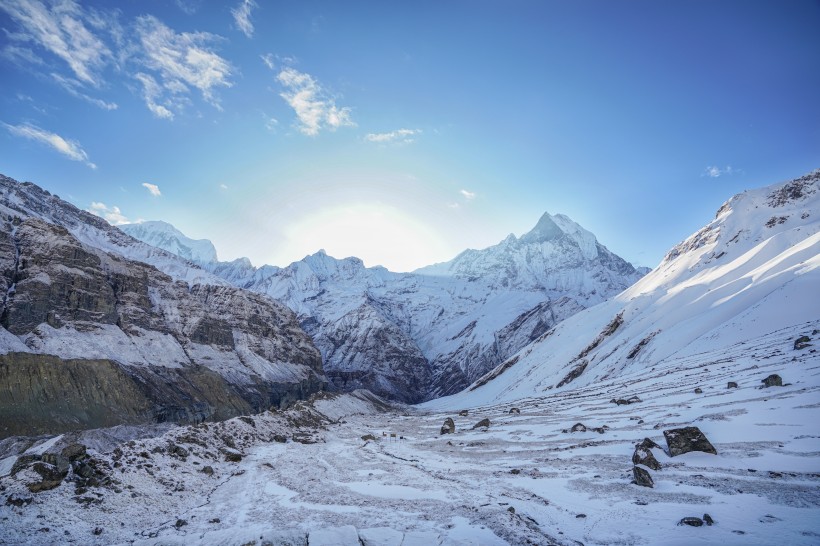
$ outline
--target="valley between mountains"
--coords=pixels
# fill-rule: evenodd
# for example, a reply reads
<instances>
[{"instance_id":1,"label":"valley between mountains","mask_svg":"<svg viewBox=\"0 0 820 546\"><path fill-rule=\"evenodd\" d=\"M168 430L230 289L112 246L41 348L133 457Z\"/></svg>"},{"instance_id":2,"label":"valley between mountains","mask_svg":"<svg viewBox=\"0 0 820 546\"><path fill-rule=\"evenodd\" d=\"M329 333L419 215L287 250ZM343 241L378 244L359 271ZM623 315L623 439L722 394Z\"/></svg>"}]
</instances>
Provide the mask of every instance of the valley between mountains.
<instances>
[{"instance_id":1,"label":"valley between mountains","mask_svg":"<svg viewBox=\"0 0 820 546\"><path fill-rule=\"evenodd\" d=\"M449 262L402 275L320 252L284 268L218 261L210 243L190 240L166 223L135 224L122 231L29 183L0 178L4 293L0 353L0 544L419 544L818 544L820 533L820 169L802 177L738 194L718 209L715 219L671 249L654 271L636 270L566 216L545 214L531 231L486 249L466 251ZM674 438L690 434L683 450Z\"/></svg>"}]
</instances>

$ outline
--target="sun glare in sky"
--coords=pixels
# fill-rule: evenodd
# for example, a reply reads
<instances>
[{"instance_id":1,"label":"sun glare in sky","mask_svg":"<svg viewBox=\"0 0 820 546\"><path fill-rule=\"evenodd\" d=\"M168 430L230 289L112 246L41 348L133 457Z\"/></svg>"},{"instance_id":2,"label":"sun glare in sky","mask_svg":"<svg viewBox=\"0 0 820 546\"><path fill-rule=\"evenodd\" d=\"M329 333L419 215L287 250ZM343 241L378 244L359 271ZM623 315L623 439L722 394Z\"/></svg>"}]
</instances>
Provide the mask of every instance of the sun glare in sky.
<instances>
[{"instance_id":1,"label":"sun glare in sky","mask_svg":"<svg viewBox=\"0 0 820 546\"><path fill-rule=\"evenodd\" d=\"M312 212L288 225L285 231L286 239L283 245L275 251L273 260L279 262L287 261L288 257L297 255L305 249L323 249L332 256L339 258L354 256L362 259L367 266L389 264L392 271L406 272L414 270L422 264L448 260L453 257L452 250L445 243L445 236L422 221L392 206L375 202L371 203L356 203L331 207Z\"/></svg>"}]
</instances>

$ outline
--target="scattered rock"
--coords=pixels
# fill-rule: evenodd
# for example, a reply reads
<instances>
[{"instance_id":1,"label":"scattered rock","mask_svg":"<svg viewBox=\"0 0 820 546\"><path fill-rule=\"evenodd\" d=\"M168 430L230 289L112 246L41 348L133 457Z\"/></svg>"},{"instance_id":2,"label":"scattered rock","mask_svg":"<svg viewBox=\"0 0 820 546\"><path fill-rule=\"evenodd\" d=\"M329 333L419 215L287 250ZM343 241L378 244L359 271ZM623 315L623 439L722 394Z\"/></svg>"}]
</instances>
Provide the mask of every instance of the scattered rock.
<instances>
[{"instance_id":1,"label":"scattered rock","mask_svg":"<svg viewBox=\"0 0 820 546\"><path fill-rule=\"evenodd\" d=\"M458 415L464 417L464 416L468 416L469 413L467 409L459 411Z\"/></svg>"},{"instance_id":2,"label":"scattered rock","mask_svg":"<svg viewBox=\"0 0 820 546\"><path fill-rule=\"evenodd\" d=\"M214 518L210 520L209 519L208 523L221 523L221 522L220 518Z\"/></svg>"},{"instance_id":3,"label":"scattered rock","mask_svg":"<svg viewBox=\"0 0 820 546\"><path fill-rule=\"evenodd\" d=\"M584 424L579 422L580 423L577 423L571 427L570 432L586 432L587 428Z\"/></svg>"},{"instance_id":4,"label":"scattered rock","mask_svg":"<svg viewBox=\"0 0 820 546\"><path fill-rule=\"evenodd\" d=\"M455 424L452 418L448 417L445 420L441 428L440 433L441 435L448 434L453 434L455 431Z\"/></svg>"},{"instance_id":5,"label":"scattered rock","mask_svg":"<svg viewBox=\"0 0 820 546\"><path fill-rule=\"evenodd\" d=\"M804 335L796 339L793 346L794 350L801 350L809 346L811 340L808 336Z\"/></svg>"},{"instance_id":6,"label":"scattered rock","mask_svg":"<svg viewBox=\"0 0 820 546\"><path fill-rule=\"evenodd\" d=\"M702 394L703 392L703 390L702 389L698 387L699 388L695 388L694 393L697 394Z\"/></svg>"},{"instance_id":7,"label":"scattered rock","mask_svg":"<svg viewBox=\"0 0 820 546\"><path fill-rule=\"evenodd\" d=\"M642 444L637 444L632 457L633 464L638 465L643 465L653 470L657 471L661 469L661 465L654 456L650 449L642 447Z\"/></svg>"},{"instance_id":8,"label":"scattered rock","mask_svg":"<svg viewBox=\"0 0 820 546\"><path fill-rule=\"evenodd\" d=\"M607 427L603 426L604 427L593 427L588 430L601 434L605 433Z\"/></svg>"},{"instance_id":9,"label":"scattered rock","mask_svg":"<svg viewBox=\"0 0 820 546\"><path fill-rule=\"evenodd\" d=\"M181 519L177 519L176 524L175 522L175 527L178 529L182 527L187 525L189 523L185 520Z\"/></svg>"},{"instance_id":10,"label":"scattered rock","mask_svg":"<svg viewBox=\"0 0 820 546\"><path fill-rule=\"evenodd\" d=\"M580 513L575 516L578 519L582 519L587 517L587 515L583 513Z\"/></svg>"},{"instance_id":11,"label":"scattered rock","mask_svg":"<svg viewBox=\"0 0 820 546\"><path fill-rule=\"evenodd\" d=\"M515 407L510 408L510 409L508 413L511 414L519 414L521 413L519 408Z\"/></svg>"},{"instance_id":12,"label":"scattered rock","mask_svg":"<svg viewBox=\"0 0 820 546\"><path fill-rule=\"evenodd\" d=\"M367 441L375 441L378 439L372 434L368 434L361 436L361 439L366 442Z\"/></svg>"},{"instance_id":13,"label":"scattered rock","mask_svg":"<svg viewBox=\"0 0 820 546\"><path fill-rule=\"evenodd\" d=\"M715 523L712 517L707 513L706 512L703 516L703 520L706 524L707 526L711 526Z\"/></svg>"},{"instance_id":14,"label":"scattered rock","mask_svg":"<svg viewBox=\"0 0 820 546\"><path fill-rule=\"evenodd\" d=\"M181 446L171 443L168 448L167 452L171 455L179 458L184 459L189 456L189 451Z\"/></svg>"},{"instance_id":15,"label":"scattered rock","mask_svg":"<svg viewBox=\"0 0 820 546\"><path fill-rule=\"evenodd\" d=\"M484 418L477 423L471 428L473 429L482 428L488 428L490 425L490 421L488 418Z\"/></svg>"},{"instance_id":16,"label":"scattered rock","mask_svg":"<svg viewBox=\"0 0 820 546\"><path fill-rule=\"evenodd\" d=\"M42 462L35 462L31 468L42 477L41 481L27 484L29 491L33 493L54 489L60 485L68 472L68 469L62 470L54 465Z\"/></svg>"},{"instance_id":17,"label":"scattered rock","mask_svg":"<svg viewBox=\"0 0 820 546\"><path fill-rule=\"evenodd\" d=\"M717 454L716 450L698 427L684 427L684 428L665 430L663 432L665 438L669 449L669 455L673 457L693 451L699 451L713 454Z\"/></svg>"},{"instance_id":18,"label":"scattered rock","mask_svg":"<svg viewBox=\"0 0 820 546\"><path fill-rule=\"evenodd\" d=\"M214 474L214 470L209 464L208 466L204 466L201 470L201 472L209 476L211 476Z\"/></svg>"},{"instance_id":19,"label":"scattered rock","mask_svg":"<svg viewBox=\"0 0 820 546\"><path fill-rule=\"evenodd\" d=\"M33 501L33 497L23 498L17 498L9 495L6 500L6 505L9 506L21 507L29 504Z\"/></svg>"},{"instance_id":20,"label":"scattered rock","mask_svg":"<svg viewBox=\"0 0 820 546\"><path fill-rule=\"evenodd\" d=\"M85 445L81 444L74 443L67 446L62 449L61 454L62 456L67 458L71 463L86 456L86 452L87 450Z\"/></svg>"},{"instance_id":21,"label":"scattered rock","mask_svg":"<svg viewBox=\"0 0 820 546\"><path fill-rule=\"evenodd\" d=\"M287 441L287 437L283 435L277 434L273 435L273 440L278 443L286 443Z\"/></svg>"},{"instance_id":22,"label":"scattered rock","mask_svg":"<svg viewBox=\"0 0 820 546\"><path fill-rule=\"evenodd\" d=\"M654 482L649 472L646 468L639 466L635 465L633 468L633 473L634 479L636 484L640 486L654 488Z\"/></svg>"},{"instance_id":23,"label":"scattered rock","mask_svg":"<svg viewBox=\"0 0 820 546\"><path fill-rule=\"evenodd\" d=\"M102 534L103 530L101 527L97 527L93 530L93 534L97 536Z\"/></svg>"},{"instance_id":24,"label":"scattered rock","mask_svg":"<svg viewBox=\"0 0 820 546\"><path fill-rule=\"evenodd\" d=\"M738 384L736 382L732 381L729 381L727 385L727 389L734 388L738 388Z\"/></svg>"},{"instance_id":25,"label":"scattered rock","mask_svg":"<svg viewBox=\"0 0 820 546\"><path fill-rule=\"evenodd\" d=\"M514 507L511 506L507 508L507 511L511 513L511 514L515 514L515 510Z\"/></svg>"},{"instance_id":26,"label":"scattered rock","mask_svg":"<svg viewBox=\"0 0 820 546\"><path fill-rule=\"evenodd\" d=\"M627 399L620 398L622 399L614 399L610 400L610 403L614 403L618 405L628 405L641 402L642 401L638 396L633 396Z\"/></svg>"},{"instance_id":27,"label":"scattered rock","mask_svg":"<svg viewBox=\"0 0 820 546\"><path fill-rule=\"evenodd\" d=\"M32 462L40 461L40 455L22 455L17 458L10 471L10 475L13 476L23 469L28 467Z\"/></svg>"},{"instance_id":28,"label":"scattered rock","mask_svg":"<svg viewBox=\"0 0 820 546\"><path fill-rule=\"evenodd\" d=\"M701 527L704 523L702 519L697 517L684 517L679 521L677 525L687 525L695 527Z\"/></svg>"},{"instance_id":29,"label":"scattered rock","mask_svg":"<svg viewBox=\"0 0 820 546\"><path fill-rule=\"evenodd\" d=\"M255 428L256 426L254 421L251 417L247 416L240 416L239 419L247 424L248 424Z\"/></svg>"},{"instance_id":30,"label":"scattered rock","mask_svg":"<svg viewBox=\"0 0 820 546\"><path fill-rule=\"evenodd\" d=\"M510 472L512 474L517 475L521 473L521 470L516 468L517 469L511 469Z\"/></svg>"},{"instance_id":31,"label":"scattered rock","mask_svg":"<svg viewBox=\"0 0 820 546\"><path fill-rule=\"evenodd\" d=\"M779 375L775 374L771 374L771 375L761 381L764 385L764 387L783 386L782 379Z\"/></svg>"},{"instance_id":32,"label":"scattered rock","mask_svg":"<svg viewBox=\"0 0 820 546\"><path fill-rule=\"evenodd\" d=\"M240 462L242 459L242 454L236 451L227 451L226 449L225 454L225 461L228 462Z\"/></svg>"}]
</instances>

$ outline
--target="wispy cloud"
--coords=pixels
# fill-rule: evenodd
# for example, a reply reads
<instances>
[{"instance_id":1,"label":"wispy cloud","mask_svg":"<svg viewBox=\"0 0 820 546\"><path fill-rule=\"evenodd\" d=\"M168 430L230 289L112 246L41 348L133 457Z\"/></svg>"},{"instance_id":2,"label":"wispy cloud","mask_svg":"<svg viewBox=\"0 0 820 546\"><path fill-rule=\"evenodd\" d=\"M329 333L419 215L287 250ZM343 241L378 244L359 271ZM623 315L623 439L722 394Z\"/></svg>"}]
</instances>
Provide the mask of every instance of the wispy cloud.
<instances>
[{"instance_id":1,"label":"wispy cloud","mask_svg":"<svg viewBox=\"0 0 820 546\"><path fill-rule=\"evenodd\" d=\"M460 193L465 199L470 200L474 199L476 197L476 193L469 191L465 189L460 189Z\"/></svg>"},{"instance_id":2,"label":"wispy cloud","mask_svg":"<svg viewBox=\"0 0 820 546\"><path fill-rule=\"evenodd\" d=\"M59 85L71 95L75 97L86 101L104 110L115 110L119 107L116 103L103 101L105 100L92 97L80 91L82 84L78 81L72 78L67 78L56 73L52 73L51 76Z\"/></svg>"},{"instance_id":3,"label":"wispy cloud","mask_svg":"<svg viewBox=\"0 0 820 546\"><path fill-rule=\"evenodd\" d=\"M411 143L415 141L414 137L423 131L416 129L403 129L405 128L385 133L369 133L364 137L366 141L370 142L386 144L387 143Z\"/></svg>"},{"instance_id":4,"label":"wispy cloud","mask_svg":"<svg viewBox=\"0 0 820 546\"><path fill-rule=\"evenodd\" d=\"M163 92L161 88L154 78L147 74L141 72L133 75L142 85L142 92L143 98L148 109L157 117L163 119L174 119L174 114L170 109L158 102L162 99Z\"/></svg>"},{"instance_id":5,"label":"wispy cloud","mask_svg":"<svg viewBox=\"0 0 820 546\"><path fill-rule=\"evenodd\" d=\"M199 90L205 100L218 109L222 109L216 91L220 87L231 87L232 67L228 61L213 51L213 43L219 40L218 36L203 32L187 33L177 33L153 16L142 16L137 19L136 28L142 50L142 64L147 68L157 73L158 80L145 72L139 73L135 76L143 86L143 96L149 109L159 117L171 119L173 115L172 107L179 108L184 102L185 95L193 89Z\"/></svg>"},{"instance_id":6,"label":"wispy cloud","mask_svg":"<svg viewBox=\"0 0 820 546\"><path fill-rule=\"evenodd\" d=\"M260 57L264 64L272 71L275 67L275 57L271 52L266 54L260 55Z\"/></svg>"},{"instance_id":7,"label":"wispy cloud","mask_svg":"<svg viewBox=\"0 0 820 546\"><path fill-rule=\"evenodd\" d=\"M5 0L0 3L0 8L8 13L20 26L20 32L8 35L14 40L30 42L63 60L70 68L78 80L95 87L100 87L103 82L100 73L102 69L113 57L109 47L92 31L98 21L85 13L74 0L63 0L47 4L33 0ZM18 48L15 54L19 55L24 52ZM34 52L28 51L27 55L31 57Z\"/></svg>"},{"instance_id":8,"label":"wispy cloud","mask_svg":"<svg viewBox=\"0 0 820 546\"><path fill-rule=\"evenodd\" d=\"M2 124L14 135L36 141L46 145L70 159L76 161L81 161L91 168L96 169L96 165L90 161L87 154L77 141L66 139L57 134L27 123L19 125Z\"/></svg>"},{"instance_id":9,"label":"wispy cloud","mask_svg":"<svg viewBox=\"0 0 820 546\"><path fill-rule=\"evenodd\" d=\"M452 209L456 209L460 208L460 204L456 202L452 202L447 204L447 207Z\"/></svg>"},{"instance_id":10,"label":"wispy cloud","mask_svg":"<svg viewBox=\"0 0 820 546\"><path fill-rule=\"evenodd\" d=\"M356 126L350 116L351 110L347 107L338 107L335 102L315 79L307 73L300 72L287 66L278 74L277 79L286 90L279 94L294 110L298 119L297 129L305 135L316 136L323 129L327 128L331 131L344 126Z\"/></svg>"},{"instance_id":11,"label":"wispy cloud","mask_svg":"<svg viewBox=\"0 0 820 546\"><path fill-rule=\"evenodd\" d=\"M115 206L109 207L103 203L99 202L92 202L90 207L89 212L103 218L110 223L114 225L128 224L129 222L128 218L123 215L119 207Z\"/></svg>"},{"instance_id":12,"label":"wispy cloud","mask_svg":"<svg viewBox=\"0 0 820 546\"><path fill-rule=\"evenodd\" d=\"M227 191L229 189L227 185L223 183L219 185L219 188L224 191Z\"/></svg>"},{"instance_id":13,"label":"wispy cloud","mask_svg":"<svg viewBox=\"0 0 820 546\"><path fill-rule=\"evenodd\" d=\"M731 175L740 171L728 165L722 169L717 166L707 166L703 172L702 176L707 176L713 178L717 178L721 176L727 175Z\"/></svg>"},{"instance_id":14,"label":"wispy cloud","mask_svg":"<svg viewBox=\"0 0 820 546\"><path fill-rule=\"evenodd\" d=\"M160 190L158 186L157 185L145 182L146 183L142 183L142 186L147 189L152 196L157 197L161 196L162 195Z\"/></svg>"},{"instance_id":15,"label":"wispy cloud","mask_svg":"<svg viewBox=\"0 0 820 546\"><path fill-rule=\"evenodd\" d=\"M252 9L258 6L256 4L253 0L242 0L238 6L231 10L235 22L238 29L244 33L249 38L253 37L254 27L250 19Z\"/></svg>"},{"instance_id":16,"label":"wispy cloud","mask_svg":"<svg viewBox=\"0 0 820 546\"><path fill-rule=\"evenodd\" d=\"M201 3L201 0L176 0L175 2L178 8L184 13L188 15L192 15L196 13Z\"/></svg>"}]
</instances>

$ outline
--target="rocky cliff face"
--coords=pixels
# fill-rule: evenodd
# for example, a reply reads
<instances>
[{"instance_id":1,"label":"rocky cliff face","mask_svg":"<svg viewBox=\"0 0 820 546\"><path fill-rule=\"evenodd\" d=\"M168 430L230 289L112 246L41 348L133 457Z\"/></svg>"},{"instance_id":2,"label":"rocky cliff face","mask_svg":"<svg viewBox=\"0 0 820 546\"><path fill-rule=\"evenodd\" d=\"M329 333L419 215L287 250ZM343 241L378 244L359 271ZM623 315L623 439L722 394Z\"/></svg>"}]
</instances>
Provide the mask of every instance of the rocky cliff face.
<instances>
[{"instance_id":1,"label":"rocky cliff face","mask_svg":"<svg viewBox=\"0 0 820 546\"><path fill-rule=\"evenodd\" d=\"M452 261L424 268L412 274L396 274L379 267L366 269L359 258L334 259L322 251L284 268L269 266L254 269L247 260L202 265L233 284L269 295L285 303L298 314L303 325L322 353L326 372L335 388L345 390L363 387L389 398L413 403L459 391L562 320L591 304L596 304L628 287L643 274L598 243L594 236L564 216L544 215L533 230L519 239L512 235L497 245L484 250L467 250Z\"/></svg>"},{"instance_id":2,"label":"rocky cliff face","mask_svg":"<svg viewBox=\"0 0 820 546\"><path fill-rule=\"evenodd\" d=\"M173 278L154 267L84 243L65 226L49 222L60 215L31 196L31 187L22 187L30 198L26 199L10 179L3 179L0 212L0 286L3 290L0 338L0 390L9 394L0 398L0 414L31 415L14 422L31 424L31 432L43 432L49 420L55 424L48 432L58 432L61 427L84 428L127 422L176 421L188 422L221 418L280 405L320 390L326 381L320 354L288 308L264 296L224 284L190 284ZM109 226L84 225L77 217L65 224L87 235L92 231L112 249L124 234ZM4 432L0 426L0 435L21 433L18 427ZM177 271L194 270L193 264L182 264ZM103 238L109 230L115 232L111 240Z\"/></svg>"}]
</instances>

